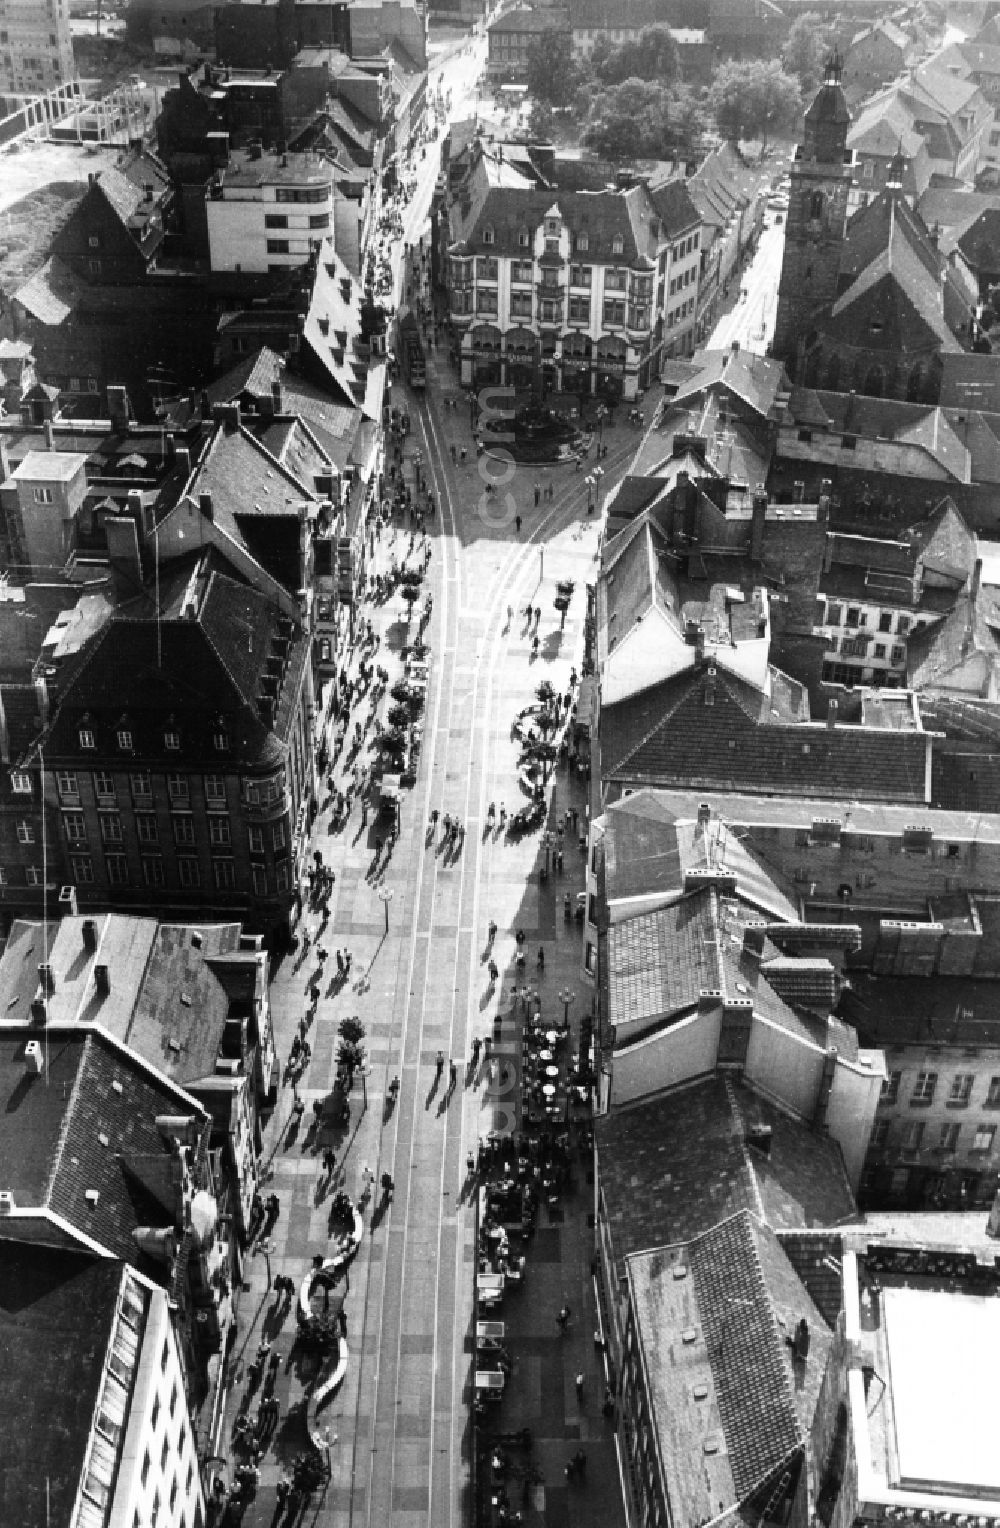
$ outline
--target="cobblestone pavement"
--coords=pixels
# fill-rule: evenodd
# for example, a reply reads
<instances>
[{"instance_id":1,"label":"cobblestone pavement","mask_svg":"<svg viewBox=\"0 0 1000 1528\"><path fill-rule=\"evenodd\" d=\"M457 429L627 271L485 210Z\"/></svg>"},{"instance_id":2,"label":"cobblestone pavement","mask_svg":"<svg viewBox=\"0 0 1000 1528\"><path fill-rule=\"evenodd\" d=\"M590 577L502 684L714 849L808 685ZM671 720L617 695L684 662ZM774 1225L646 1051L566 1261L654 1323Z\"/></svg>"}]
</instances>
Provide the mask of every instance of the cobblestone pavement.
<instances>
[{"instance_id":1,"label":"cobblestone pavement","mask_svg":"<svg viewBox=\"0 0 1000 1528\"><path fill-rule=\"evenodd\" d=\"M524 929L527 949L545 945L545 971L535 979L545 1017L562 1018L559 990L572 989L571 1024L590 1008L578 925L563 918L563 899L584 887L583 854L571 844L563 875L541 880L539 834L514 842L486 829L488 804L521 805L511 721L546 676L562 691L581 655L587 583L594 578L598 520L586 514L585 468L519 469L510 484L523 525L491 525L478 514L480 483L464 397L440 347L431 353L426 401L395 391L412 416L406 471L419 449L439 508L429 523L433 552L426 583L433 593L430 682L417 784L403 796L400 835L388 860L375 861L376 820L355 802L346 828L332 835L327 811L316 821L315 844L336 874L326 946L352 951L351 981L338 990L324 977L307 1069L298 1088L307 1109L298 1130L291 1124L292 1090L283 1087L265 1145L282 1211L269 1244L249 1265L220 1452L230 1453L230 1425L246 1395L246 1368L264 1332L278 1354L279 1423L261 1462L260 1490L243 1521L253 1525L277 1522L275 1484L305 1443L304 1368L294 1345L295 1314L276 1301L269 1283L280 1273L298 1280L328 1244L330 1201L338 1186L359 1197L364 1166L395 1179L394 1203L366 1212L366 1232L346 1294L348 1365L345 1381L320 1418L329 1431L332 1479L295 1520L355 1528L456 1528L473 1521L471 1410L475 1214L465 1157L495 1121L486 1069L466 1070L473 1039L492 1035L495 1014L510 1011L515 929ZM613 1429L601 1415L602 1355L593 1338L591 1187L581 1160L563 1209L542 1214L527 1256L526 1288L506 1302L517 1366L500 1409L502 1426L531 1424L543 1481L512 1503L529 1524L623 1523ZM337 1025L355 1013L365 1026L370 1072L353 1090L347 1130L316 1130L311 1105L328 1097L336 1075ZM278 969L273 995L279 1057L286 1057L315 971L315 947ZM384 606L362 607L382 635L376 658L397 678L407 613L398 593ZM606 488L619 477L639 438L621 423L607 430ZM459 816L467 830L459 853L447 853L427 829L431 808ZM550 816L584 802L584 787L561 766L549 788ZM583 1440L589 1459L587 1485L568 1485L562 1467ZM377 543L378 567L402 556L409 534L398 526ZM450 1093L434 1086L437 1050L458 1062L458 1083ZM496 919L499 983L488 987L485 949L489 919ZM568 577L576 587L563 630L553 604L556 582ZM529 602L542 610L537 657L520 613ZM573 1330L560 1338L554 1315L566 1300L574 1307ZM387 1084L396 1073L402 1081L398 1105L387 1103ZM321 1154L332 1146L337 1158L332 1178L322 1172ZM553 498L534 503L534 481L553 484ZM450 445L467 448L468 465L452 465ZM573 1379L586 1374L582 1405Z\"/></svg>"}]
</instances>

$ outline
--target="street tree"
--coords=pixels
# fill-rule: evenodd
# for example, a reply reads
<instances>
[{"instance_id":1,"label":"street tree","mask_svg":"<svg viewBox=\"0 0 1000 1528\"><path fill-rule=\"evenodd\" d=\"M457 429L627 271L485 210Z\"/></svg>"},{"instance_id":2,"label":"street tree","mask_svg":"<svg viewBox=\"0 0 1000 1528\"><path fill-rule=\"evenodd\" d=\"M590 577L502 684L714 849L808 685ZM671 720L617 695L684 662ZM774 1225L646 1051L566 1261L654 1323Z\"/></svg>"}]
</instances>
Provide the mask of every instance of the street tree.
<instances>
[{"instance_id":1,"label":"street tree","mask_svg":"<svg viewBox=\"0 0 1000 1528\"><path fill-rule=\"evenodd\" d=\"M590 58L590 64L594 76L606 85L618 84L630 79L637 78L666 85L678 80L680 73L680 62L678 49L670 28L660 25L652 25L643 29L636 38L624 42L598 54L596 47Z\"/></svg>"},{"instance_id":2,"label":"street tree","mask_svg":"<svg viewBox=\"0 0 1000 1528\"><path fill-rule=\"evenodd\" d=\"M665 86L653 81L632 78L597 93L592 103L590 119L583 134L583 143L600 157L615 160L642 158L668 158L689 152L698 133L699 117L690 92L683 85Z\"/></svg>"},{"instance_id":3,"label":"street tree","mask_svg":"<svg viewBox=\"0 0 1000 1528\"><path fill-rule=\"evenodd\" d=\"M782 64L785 72L797 78L803 97L809 97L814 94L822 79L825 65L835 43L835 28L823 22L818 14L807 12L793 22L782 50Z\"/></svg>"},{"instance_id":4,"label":"street tree","mask_svg":"<svg viewBox=\"0 0 1000 1528\"><path fill-rule=\"evenodd\" d=\"M570 106L579 82L579 68L572 56L570 33L559 30L551 29L538 35L529 50L527 65L527 81L529 92L533 99L554 108Z\"/></svg>"},{"instance_id":5,"label":"street tree","mask_svg":"<svg viewBox=\"0 0 1000 1528\"><path fill-rule=\"evenodd\" d=\"M752 60L745 63L731 61L720 66L709 92L709 105L720 134L731 142L759 138L765 148L771 132L793 124L801 111L801 99L798 81L784 72L777 61Z\"/></svg>"}]
</instances>

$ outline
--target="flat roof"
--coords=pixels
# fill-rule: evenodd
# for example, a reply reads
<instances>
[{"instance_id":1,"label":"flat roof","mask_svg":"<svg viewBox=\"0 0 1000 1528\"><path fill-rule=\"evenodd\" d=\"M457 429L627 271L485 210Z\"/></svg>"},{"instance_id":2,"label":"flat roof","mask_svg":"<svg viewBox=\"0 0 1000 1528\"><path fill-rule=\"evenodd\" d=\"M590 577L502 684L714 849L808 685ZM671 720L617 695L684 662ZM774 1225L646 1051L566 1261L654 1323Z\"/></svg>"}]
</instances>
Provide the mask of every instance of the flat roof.
<instances>
[{"instance_id":1,"label":"flat roof","mask_svg":"<svg viewBox=\"0 0 1000 1528\"><path fill-rule=\"evenodd\" d=\"M1000 1453L995 1440L995 1375L1000 1354L1000 1303L995 1296L893 1285L883 1288L881 1297L890 1371L895 1448L889 1483L902 1488L966 1495L1000 1495Z\"/></svg>"},{"instance_id":2,"label":"flat roof","mask_svg":"<svg viewBox=\"0 0 1000 1528\"><path fill-rule=\"evenodd\" d=\"M82 453L55 451L42 451L30 450L11 474L13 480L35 480L42 479L62 482L69 481L87 464L88 456Z\"/></svg>"}]
</instances>

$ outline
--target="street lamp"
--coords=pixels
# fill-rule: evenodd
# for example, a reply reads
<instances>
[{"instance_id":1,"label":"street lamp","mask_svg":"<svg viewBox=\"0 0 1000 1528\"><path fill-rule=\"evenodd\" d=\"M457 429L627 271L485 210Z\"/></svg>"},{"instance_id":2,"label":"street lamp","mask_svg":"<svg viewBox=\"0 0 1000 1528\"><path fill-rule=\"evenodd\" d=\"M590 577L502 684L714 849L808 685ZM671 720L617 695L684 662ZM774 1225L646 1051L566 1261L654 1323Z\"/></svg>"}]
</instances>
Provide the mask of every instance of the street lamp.
<instances>
[{"instance_id":1,"label":"street lamp","mask_svg":"<svg viewBox=\"0 0 1000 1528\"><path fill-rule=\"evenodd\" d=\"M585 480L585 485L587 490L588 504L588 514L593 513L594 501L594 497L595 479L593 474L588 474Z\"/></svg>"},{"instance_id":2,"label":"street lamp","mask_svg":"<svg viewBox=\"0 0 1000 1528\"><path fill-rule=\"evenodd\" d=\"M385 920L385 934L387 937L389 930L389 904L392 899L394 892L393 888L383 886L378 889L378 895L384 906Z\"/></svg>"},{"instance_id":3,"label":"street lamp","mask_svg":"<svg viewBox=\"0 0 1000 1528\"><path fill-rule=\"evenodd\" d=\"M595 510L599 515L600 512L601 481L604 475L604 469L599 466L595 467L593 475L595 487Z\"/></svg>"},{"instance_id":4,"label":"street lamp","mask_svg":"<svg viewBox=\"0 0 1000 1528\"><path fill-rule=\"evenodd\" d=\"M558 998L564 1005L564 1027L568 1025L568 1012L571 1002L575 1000L576 993L567 987L564 987L558 994Z\"/></svg>"}]
</instances>

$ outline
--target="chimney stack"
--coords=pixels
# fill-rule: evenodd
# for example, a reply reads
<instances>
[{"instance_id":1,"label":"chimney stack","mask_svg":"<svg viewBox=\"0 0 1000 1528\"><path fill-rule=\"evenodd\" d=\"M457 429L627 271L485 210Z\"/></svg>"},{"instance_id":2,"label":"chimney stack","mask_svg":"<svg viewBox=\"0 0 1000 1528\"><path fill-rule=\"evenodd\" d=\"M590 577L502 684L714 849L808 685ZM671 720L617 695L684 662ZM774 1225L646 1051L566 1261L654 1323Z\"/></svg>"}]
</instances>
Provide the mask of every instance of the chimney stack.
<instances>
[{"instance_id":1,"label":"chimney stack","mask_svg":"<svg viewBox=\"0 0 1000 1528\"><path fill-rule=\"evenodd\" d=\"M760 563L763 559L763 555L766 531L766 518L768 501L766 492L762 488L755 491L753 498L750 555L752 563Z\"/></svg>"},{"instance_id":2,"label":"chimney stack","mask_svg":"<svg viewBox=\"0 0 1000 1528\"><path fill-rule=\"evenodd\" d=\"M709 803L701 802L698 809L697 819L698 827L703 830L707 829L711 819L711 808Z\"/></svg>"},{"instance_id":3,"label":"chimney stack","mask_svg":"<svg viewBox=\"0 0 1000 1528\"><path fill-rule=\"evenodd\" d=\"M704 704L707 706L714 706L716 695L716 669L714 663L708 665L705 675L704 690Z\"/></svg>"},{"instance_id":4,"label":"chimney stack","mask_svg":"<svg viewBox=\"0 0 1000 1528\"><path fill-rule=\"evenodd\" d=\"M829 729L836 728L839 708L839 704L836 698L831 698L828 704L827 725Z\"/></svg>"},{"instance_id":5,"label":"chimney stack","mask_svg":"<svg viewBox=\"0 0 1000 1528\"><path fill-rule=\"evenodd\" d=\"M759 962L763 954L767 923L758 920L749 922L744 926L743 937L743 950L744 954L753 958Z\"/></svg>"},{"instance_id":6,"label":"chimney stack","mask_svg":"<svg viewBox=\"0 0 1000 1528\"><path fill-rule=\"evenodd\" d=\"M211 493L206 491L199 494L199 506L202 516L210 522L214 520L214 510L213 497Z\"/></svg>"},{"instance_id":7,"label":"chimney stack","mask_svg":"<svg viewBox=\"0 0 1000 1528\"><path fill-rule=\"evenodd\" d=\"M44 433L46 450L51 452L56 450L54 431L54 426L51 418L44 421Z\"/></svg>"},{"instance_id":8,"label":"chimney stack","mask_svg":"<svg viewBox=\"0 0 1000 1528\"><path fill-rule=\"evenodd\" d=\"M125 434L128 428L129 408L126 390L122 385L112 384L107 387L107 402L110 421L112 431L117 434Z\"/></svg>"}]
</instances>

